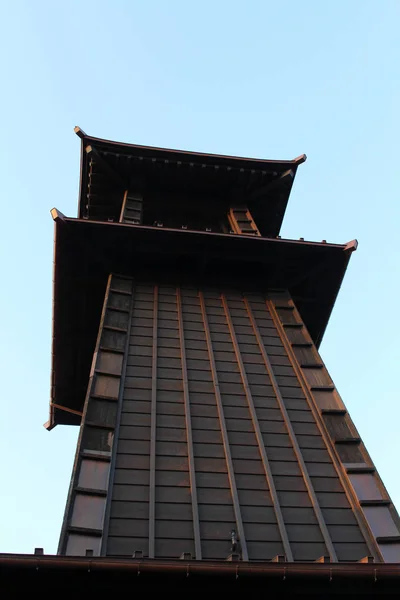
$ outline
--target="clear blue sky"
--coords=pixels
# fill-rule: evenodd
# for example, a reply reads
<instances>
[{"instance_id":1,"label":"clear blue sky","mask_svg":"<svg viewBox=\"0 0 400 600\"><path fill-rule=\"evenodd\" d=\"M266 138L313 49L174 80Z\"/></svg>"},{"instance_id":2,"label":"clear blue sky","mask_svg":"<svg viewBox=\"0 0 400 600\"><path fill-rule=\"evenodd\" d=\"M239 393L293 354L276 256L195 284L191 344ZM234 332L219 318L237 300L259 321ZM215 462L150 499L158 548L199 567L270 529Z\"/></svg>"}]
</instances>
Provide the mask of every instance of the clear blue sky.
<instances>
[{"instance_id":1,"label":"clear blue sky","mask_svg":"<svg viewBox=\"0 0 400 600\"><path fill-rule=\"evenodd\" d=\"M397 0L293 1L179 1L91 0L66 2L3 0L0 4L0 39L2 142L0 146L1 208L0 258L2 275L0 352L2 409L0 523L0 552L32 552L36 545L53 554L56 550L78 433L76 428L58 427L49 433L41 426L48 418L50 359L53 224L48 211L54 206L73 217L77 207L80 144L72 129L75 124L95 136L134 143L265 158L293 158L305 151L309 161L299 169L282 233L286 237L345 242L357 237L361 245L352 260L320 351L396 505L400 508L399 454L400 450L399 349L400 329L397 304L399 296L399 200L400 4Z\"/></svg>"}]
</instances>

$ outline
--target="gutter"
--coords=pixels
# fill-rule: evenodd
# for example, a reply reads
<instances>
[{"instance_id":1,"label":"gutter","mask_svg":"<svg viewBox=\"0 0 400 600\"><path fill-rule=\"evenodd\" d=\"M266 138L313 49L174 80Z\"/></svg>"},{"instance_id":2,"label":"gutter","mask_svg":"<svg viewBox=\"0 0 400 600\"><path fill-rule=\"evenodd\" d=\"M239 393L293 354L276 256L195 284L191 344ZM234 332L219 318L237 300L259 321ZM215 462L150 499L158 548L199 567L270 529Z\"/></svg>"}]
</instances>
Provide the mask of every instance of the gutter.
<instances>
[{"instance_id":1,"label":"gutter","mask_svg":"<svg viewBox=\"0 0 400 600\"><path fill-rule=\"evenodd\" d=\"M348 563L279 563L269 562L263 563L210 561L129 559L119 559L83 557L67 557L36 555L15 555L1 554L0 559L0 567L45 569L56 569L98 572L124 572L156 574L166 573L180 575L187 578L188 574L210 576L218 576L275 577L284 579L293 578L303 579L308 578L331 581L337 578L353 579L375 582L379 580L400 579L400 564Z\"/></svg>"}]
</instances>

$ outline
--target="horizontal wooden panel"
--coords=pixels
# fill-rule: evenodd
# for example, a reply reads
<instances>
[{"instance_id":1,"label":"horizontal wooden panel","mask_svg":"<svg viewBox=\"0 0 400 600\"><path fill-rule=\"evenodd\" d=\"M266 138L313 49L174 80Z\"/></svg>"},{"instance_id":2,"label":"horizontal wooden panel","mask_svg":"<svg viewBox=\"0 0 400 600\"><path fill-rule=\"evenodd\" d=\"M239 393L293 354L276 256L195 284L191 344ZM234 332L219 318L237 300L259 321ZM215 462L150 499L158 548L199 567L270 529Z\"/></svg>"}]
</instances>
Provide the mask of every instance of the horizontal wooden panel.
<instances>
[{"instance_id":1,"label":"horizontal wooden panel","mask_svg":"<svg viewBox=\"0 0 400 600\"><path fill-rule=\"evenodd\" d=\"M126 371L126 376L129 377L147 378L151 379L152 375L152 367L150 366L127 366Z\"/></svg>"},{"instance_id":2,"label":"horizontal wooden panel","mask_svg":"<svg viewBox=\"0 0 400 600\"><path fill-rule=\"evenodd\" d=\"M326 448L326 446L322 436L296 435L297 440L299 444L300 448L322 449Z\"/></svg>"},{"instance_id":3,"label":"horizontal wooden panel","mask_svg":"<svg viewBox=\"0 0 400 600\"><path fill-rule=\"evenodd\" d=\"M96 373L94 380L94 385L92 389L92 393L97 396L107 397L110 398L117 399L119 395L120 383L120 378Z\"/></svg>"},{"instance_id":4,"label":"horizontal wooden panel","mask_svg":"<svg viewBox=\"0 0 400 600\"><path fill-rule=\"evenodd\" d=\"M138 519L149 519L149 502L126 502L114 500L111 503L111 518Z\"/></svg>"},{"instance_id":5,"label":"horizontal wooden panel","mask_svg":"<svg viewBox=\"0 0 400 600\"><path fill-rule=\"evenodd\" d=\"M266 386L270 387L271 385L271 381L266 371L260 374L261 373L248 372L247 370L247 375L248 381L251 386Z\"/></svg>"},{"instance_id":6,"label":"horizontal wooden panel","mask_svg":"<svg viewBox=\"0 0 400 600\"><path fill-rule=\"evenodd\" d=\"M182 372L182 365L181 358L179 357L175 357L169 356L167 357L163 356L159 356L157 360L157 365L159 369L172 368ZM162 377L161 372L159 370L158 372Z\"/></svg>"},{"instance_id":7,"label":"horizontal wooden panel","mask_svg":"<svg viewBox=\"0 0 400 600\"><path fill-rule=\"evenodd\" d=\"M251 542L247 543L247 548L250 560L257 560L261 561L266 560L270 560L278 555L284 555L284 551L282 543L278 541L274 542L269 542L264 541L260 542Z\"/></svg>"},{"instance_id":8,"label":"horizontal wooden panel","mask_svg":"<svg viewBox=\"0 0 400 600\"><path fill-rule=\"evenodd\" d=\"M156 454L160 456L187 456L188 454L187 444L186 440L182 442L170 441L161 441L157 440L156 445Z\"/></svg>"},{"instance_id":9,"label":"horizontal wooden panel","mask_svg":"<svg viewBox=\"0 0 400 600\"><path fill-rule=\"evenodd\" d=\"M292 426L294 431L296 435L301 434L299 435L316 436L321 436L320 430L316 424L311 422L302 422L292 421ZM302 410L297 412L303 412Z\"/></svg>"},{"instance_id":10,"label":"horizontal wooden panel","mask_svg":"<svg viewBox=\"0 0 400 600\"><path fill-rule=\"evenodd\" d=\"M129 314L127 313L111 310L113 309L108 309L105 314L105 318L104 325L121 329L127 330L129 322Z\"/></svg>"},{"instance_id":11,"label":"horizontal wooden panel","mask_svg":"<svg viewBox=\"0 0 400 600\"><path fill-rule=\"evenodd\" d=\"M302 448L302 454L305 461L306 461L307 466L309 462L319 462L330 463L332 462L328 452L326 449L312 448Z\"/></svg>"},{"instance_id":12,"label":"horizontal wooden panel","mask_svg":"<svg viewBox=\"0 0 400 600\"><path fill-rule=\"evenodd\" d=\"M274 355L270 353L269 354L269 359L272 366L279 365L287 365L289 366L291 364L289 359L288 359L286 355Z\"/></svg>"},{"instance_id":13,"label":"horizontal wooden panel","mask_svg":"<svg viewBox=\"0 0 400 600\"><path fill-rule=\"evenodd\" d=\"M271 397L276 398L275 393L273 388L272 385L266 385L268 384L260 385L250 384L250 388L251 394L253 398L260 397L264 398L269 397Z\"/></svg>"},{"instance_id":14,"label":"horizontal wooden panel","mask_svg":"<svg viewBox=\"0 0 400 600\"><path fill-rule=\"evenodd\" d=\"M155 497L157 502L164 503L191 503L190 487L166 486L160 486L156 485L156 493Z\"/></svg>"},{"instance_id":15,"label":"horizontal wooden panel","mask_svg":"<svg viewBox=\"0 0 400 600\"><path fill-rule=\"evenodd\" d=\"M259 474L255 474L251 472L245 474L238 472L235 468L235 478L236 484L238 489L245 490L268 490L268 486L265 474L263 473ZM252 462L251 460L247 462Z\"/></svg>"},{"instance_id":16,"label":"horizontal wooden panel","mask_svg":"<svg viewBox=\"0 0 400 600\"><path fill-rule=\"evenodd\" d=\"M222 437L221 439L221 443L193 443L194 452L194 456L200 458L200 457L207 458L205 457L216 458L225 458L224 449L222 442Z\"/></svg>"},{"instance_id":17,"label":"horizontal wooden panel","mask_svg":"<svg viewBox=\"0 0 400 600\"><path fill-rule=\"evenodd\" d=\"M148 537L141 538L119 537L109 536L107 543L107 556L122 556L131 558L136 551L142 552L144 556L148 556Z\"/></svg>"},{"instance_id":18,"label":"horizontal wooden panel","mask_svg":"<svg viewBox=\"0 0 400 600\"><path fill-rule=\"evenodd\" d=\"M316 477L312 476L311 479L313 487L316 492L343 492L343 487L338 477L324 477L322 476Z\"/></svg>"},{"instance_id":19,"label":"horizontal wooden panel","mask_svg":"<svg viewBox=\"0 0 400 600\"><path fill-rule=\"evenodd\" d=\"M88 495L76 493L73 502L71 519L70 523L72 527L77 527L101 530L103 527L103 522L106 502L106 498L92 495Z\"/></svg>"},{"instance_id":20,"label":"horizontal wooden panel","mask_svg":"<svg viewBox=\"0 0 400 600\"><path fill-rule=\"evenodd\" d=\"M156 485L161 488L161 486L174 487L178 488L183 487L185 488L190 486L190 480L188 471L181 470L179 471L156 471Z\"/></svg>"},{"instance_id":21,"label":"horizontal wooden panel","mask_svg":"<svg viewBox=\"0 0 400 600\"><path fill-rule=\"evenodd\" d=\"M339 525L329 525L328 528L333 543L343 543L347 542L354 543L366 543L358 525L349 525L341 524Z\"/></svg>"},{"instance_id":22,"label":"horizontal wooden panel","mask_svg":"<svg viewBox=\"0 0 400 600\"><path fill-rule=\"evenodd\" d=\"M208 357L204 360L205 359L193 359L187 358L186 363L187 369L190 371L207 371L207 372L211 371L209 358Z\"/></svg>"},{"instance_id":23,"label":"horizontal wooden panel","mask_svg":"<svg viewBox=\"0 0 400 600\"><path fill-rule=\"evenodd\" d=\"M229 480L227 474L222 472L202 472L196 471L196 481L198 488L211 488L215 489L224 488L230 489Z\"/></svg>"},{"instance_id":24,"label":"horizontal wooden panel","mask_svg":"<svg viewBox=\"0 0 400 600\"><path fill-rule=\"evenodd\" d=\"M157 342L158 352L160 353L161 349L169 349L171 348L180 350L180 342L179 338L176 338L165 336L163 332L167 330L163 330L158 332L158 337ZM141 339L145 339L147 338L143 338Z\"/></svg>"},{"instance_id":25,"label":"horizontal wooden panel","mask_svg":"<svg viewBox=\"0 0 400 600\"><path fill-rule=\"evenodd\" d=\"M185 442L187 438L185 429L169 428L161 428L157 427L156 434L156 439L159 441L170 441Z\"/></svg>"},{"instance_id":26,"label":"horizontal wooden panel","mask_svg":"<svg viewBox=\"0 0 400 600\"><path fill-rule=\"evenodd\" d=\"M125 379L125 398L126 396L126 391L128 388L135 389L140 389L151 390L151 379L150 377L146 378L144 378L136 376L127 376Z\"/></svg>"},{"instance_id":27,"label":"horizontal wooden panel","mask_svg":"<svg viewBox=\"0 0 400 600\"><path fill-rule=\"evenodd\" d=\"M272 502L271 497L269 492L264 490L238 490L240 505L255 506L272 506Z\"/></svg>"},{"instance_id":28,"label":"horizontal wooden panel","mask_svg":"<svg viewBox=\"0 0 400 600\"><path fill-rule=\"evenodd\" d=\"M116 468L115 473L115 477L114 482L123 485L149 485L149 469L131 468L122 468L122 465L121 468ZM143 457L134 457L131 456L127 458L141 458Z\"/></svg>"},{"instance_id":29,"label":"horizontal wooden panel","mask_svg":"<svg viewBox=\"0 0 400 600\"><path fill-rule=\"evenodd\" d=\"M183 417L185 412L183 402L163 402L157 401L156 406L157 418L158 420L158 416L178 416ZM158 424L164 426L165 421L158 421Z\"/></svg>"},{"instance_id":30,"label":"horizontal wooden panel","mask_svg":"<svg viewBox=\"0 0 400 600\"><path fill-rule=\"evenodd\" d=\"M188 461L186 456L173 456L175 455L168 456L156 455L156 469L162 471L188 471ZM164 442L165 445L169 442ZM158 448L155 449L158 450Z\"/></svg>"},{"instance_id":31,"label":"horizontal wooden panel","mask_svg":"<svg viewBox=\"0 0 400 600\"><path fill-rule=\"evenodd\" d=\"M216 473L226 473L227 471L226 461L224 459L204 457L196 457L195 460L195 469L197 473L203 472Z\"/></svg>"},{"instance_id":32,"label":"horizontal wooden panel","mask_svg":"<svg viewBox=\"0 0 400 600\"><path fill-rule=\"evenodd\" d=\"M178 368L166 367L162 368L158 367L157 370L157 378L159 379L172 380L182 380L182 369L180 364Z\"/></svg>"},{"instance_id":33,"label":"horizontal wooden panel","mask_svg":"<svg viewBox=\"0 0 400 600\"><path fill-rule=\"evenodd\" d=\"M328 477L337 478L337 473L332 463L316 463L308 461L306 464L308 472L310 476L321 477L327 478Z\"/></svg>"},{"instance_id":34,"label":"horizontal wooden panel","mask_svg":"<svg viewBox=\"0 0 400 600\"><path fill-rule=\"evenodd\" d=\"M149 533L149 523L147 519L142 520L137 518L136 519L116 518L111 518L109 524L109 536L132 537L147 537Z\"/></svg>"},{"instance_id":35,"label":"horizontal wooden panel","mask_svg":"<svg viewBox=\"0 0 400 600\"><path fill-rule=\"evenodd\" d=\"M113 444L114 436L113 432L108 430L95 427L85 427L83 433L81 447L82 450L93 450L103 452L111 452Z\"/></svg>"},{"instance_id":36,"label":"horizontal wooden panel","mask_svg":"<svg viewBox=\"0 0 400 600\"><path fill-rule=\"evenodd\" d=\"M155 533L156 539L163 538L168 538L172 540L193 540L194 533L193 530L193 524L191 521L183 520L172 520L174 521L166 520L161 520L157 517L155 524Z\"/></svg>"},{"instance_id":37,"label":"horizontal wooden panel","mask_svg":"<svg viewBox=\"0 0 400 600\"><path fill-rule=\"evenodd\" d=\"M149 456L145 454L126 454L118 453L116 460L116 469L142 469L148 471L150 467Z\"/></svg>"},{"instance_id":38,"label":"horizontal wooden panel","mask_svg":"<svg viewBox=\"0 0 400 600\"><path fill-rule=\"evenodd\" d=\"M300 561L308 561L313 562L323 556L327 556L328 552L324 543L320 542L307 542L306 540L299 542L292 542L291 547L294 559Z\"/></svg>"},{"instance_id":39,"label":"horizontal wooden panel","mask_svg":"<svg viewBox=\"0 0 400 600\"><path fill-rule=\"evenodd\" d=\"M225 411L226 407L229 406L240 407L244 407L248 410L248 402L246 397L244 394L244 389L238 389L237 392L233 394L229 393L222 393L221 396L222 403Z\"/></svg>"},{"instance_id":40,"label":"horizontal wooden panel","mask_svg":"<svg viewBox=\"0 0 400 600\"><path fill-rule=\"evenodd\" d=\"M232 502L230 489L226 488L220 488L216 489L208 488L198 488L197 491L198 503L206 505L206 504L213 505L228 505Z\"/></svg>"},{"instance_id":41,"label":"horizontal wooden panel","mask_svg":"<svg viewBox=\"0 0 400 600\"><path fill-rule=\"evenodd\" d=\"M192 429L215 430L220 431L220 422L218 418L219 417L217 417L192 416Z\"/></svg>"},{"instance_id":42,"label":"horizontal wooden panel","mask_svg":"<svg viewBox=\"0 0 400 600\"><path fill-rule=\"evenodd\" d=\"M278 542L282 540L280 535L278 525L271 523L266 524L262 523L245 523L244 526L246 542L263 542L267 543L274 542Z\"/></svg>"},{"instance_id":43,"label":"horizontal wooden panel","mask_svg":"<svg viewBox=\"0 0 400 600\"><path fill-rule=\"evenodd\" d=\"M118 443L118 448L117 450L118 454L140 454L149 455L150 451L150 439L146 440L138 440L134 439L126 440L119 438Z\"/></svg>"},{"instance_id":44,"label":"horizontal wooden panel","mask_svg":"<svg viewBox=\"0 0 400 600\"><path fill-rule=\"evenodd\" d=\"M261 432L267 434L286 434L287 430L285 424L283 420L276 421L264 420L259 420L259 424Z\"/></svg>"},{"instance_id":45,"label":"horizontal wooden panel","mask_svg":"<svg viewBox=\"0 0 400 600\"><path fill-rule=\"evenodd\" d=\"M124 400L130 400L134 401L138 400L145 401L151 401L151 387L147 387L146 389L128 388L125 385L124 390Z\"/></svg>"},{"instance_id":46,"label":"horizontal wooden panel","mask_svg":"<svg viewBox=\"0 0 400 600\"><path fill-rule=\"evenodd\" d=\"M130 343L133 344L136 342L136 337L144 338L148 338L152 339L153 333L153 328L149 323L149 326L137 325L132 325L130 332ZM174 334L175 332L171 330L163 330L163 337L170 337L170 333Z\"/></svg>"},{"instance_id":47,"label":"horizontal wooden panel","mask_svg":"<svg viewBox=\"0 0 400 600\"><path fill-rule=\"evenodd\" d=\"M216 405L203 405L191 402L191 412L192 418L197 417L208 417L218 419L218 411Z\"/></svg>"},{"instance_id":48,"label":"horizontal wooden panel","mask_svg":"<svg viewBox=\"0 0 400 600\"><path fill-rule=\"evenodd\" d=\"M318 523L317 519L314 512L313 508L297 507L282 507L282 513L284 521L287 525L290 524L294 525L297 524L301 525L302 524L307 526L312 525L317 525ZM308 539L306 537L301 539Z\"/></svg>"},{"instance_id":49,"label":"horizontal wooden panel","mask_svg":"<svg viewBox=\"0 0 400 600\"><path fill-rule=\"evenodd\" d=\"M228 435L229 443L241 446L257 446L257 441L254 433L238 432L232 432L228 430Z\"/></svg>"},{"instance_id":50,"label":"horizontal wooden panel","mask_svg":"<svg viewBox=\"0 0 400 600\"><path fill-rule=\"evenodd\" d=\"M231 454L232 458L237 459L241 459L260 460L261 457L259 449L257 445L250 446L246 445L235 445L231 444L230 446Z\"/></svg>"},{"instance_id":51,"label":"horizontal wooden panel","mask_svg":"<svg viewBox=\"0 0 400 600\"><path fill-rule=\"evenodd\" d=\"M179 392L183 391L183 383L181 379L166 379L158 378L157 381L157 390L162 391L168 391ZM148 380L150 384L151 386L151 380Z\"/></svg>"},{"instance_id":52,"label":"horizontal wooden panel","mask_svg":"<svg viewBox=\"0 0 400 600\"><path fill-rule=\"evenodd\" d=\"M235 517L233 507L231 504L220 505L216 504L201 504L201 502L198 506L200 523L205 521L210 523L211 522L216 522L217 524L224 523L230 523L235 528Z\"/></svg>"},{"instance_id":53,"label":"horizontal wooden panel","mask_svg":"<svg viewBox=\"0 0 400 600\"><path fill-rule=\"evenodd\" d=\"M179 521L192 521L193 517L192 512L192 507L191 503L182 504L174 503L165 503L157 502L155 505L155 515L156 519L158 519L174 521L178 520Z\"/></svg>"},{"instance_id":54,"label":"horizontal wooden panel","mask_svg":"<svg viewBox=\"0 0 400 600\"><path fill-rule=\"evenodd\" d=\"M265 478L265 471L261 459L256 460L238 459L233 459L233 463L235 474L257 474L261 475Z\"/></svg>"},{"instance_id":55,"label":"horizontal wooden panel","mask_svg":"<svg viewBox=\"0 0 400 600\"><path fill-rule=\"evenodd\" d=\"M266 446L268 447L272 446L274 447L291 448L292 444L288 435L286 434L262 433L262 437Z\"/></svg>"},{"instance_id":56,"label":"horizontal wooden panel","mask_svg":"<svg viewBox=\"0 0 400 600\"><path fill-rule=\"evenodd\" d=\"M291 476L275 475L274 480L275 486L278 491L287 491L306 492L307 490L302 476Z\"/></svg>"},{"instance_id":57,"label":"horizontal wooden panel","mask_svg":"<svg viewBox=\"0 0 400 600\"><path fill-rule=\"evenodd\" d=\"M207 350L195 349L190 348L186 348L186 356L187 360L194 360L209 361L209 355Z\"/></svg>"},{"instance_id":58,"label":"horizontal wooden panel","mask_svg":"<svg viewBox=\"0 0 400 600\"><path fill-rule=\"evenodd\" d=\"M144 368L143 367L151 368L152 363L152 359L151 352L149 352L149 354L144 356L140 355L134 355L130 354L128 357L127 362L127 366L130 367Z\"/></svg>"},{"instance_id":59,"label":"horizontal wooden panel","mask_svg":"<svg viewBox=\"0 0 400 600\"><path fill-rule=\"evenodd\" d=\"M307 492L289 491L278 491L278 496L281 507L291 507L295 508L300 507L311 507L312 505L310 498Z\"/></svg>"},{"instance_id":60,"label":"horizontal wooden panel","mask_svg":"<svg viewBox=\"0 0 400 600\"><path fill-rule=\"evenodd\" d=\"M244 523L269 523L273 524L276 523L276 516L274 508L271 506L241 506L241 513L242 519Z\"/></svg>"},{"instance_id":61,"label":"horizontal wooden panel","mask_svg":"<svg viewBox=\"0 0 400 600\"><path fill-rule=\"evenodd\" d=\"M195 381L189 380L188 384L189 392L190 394L195 393L205 393L214 394L214 384L210 381L211 382L205 381Z\"/></svg>"},{"instance_id":62,"label":"horizontal wooden panel","mask_svg":"<svg viewBox=\"0 0 400 600\"><path fill-rule=\"evenodd\" d=\"M284 447L279 447L269 446L267 449L267 454L270 461L275 461L273 460L281 461L279 460L286 461L293 461L297 462L296 456L292 448Z\"/></svg>"},{"instance_id":63,"label":"horizontal wooden panel","mask_svg":"<svg viewBox=\"0 0 400 600\"><path fill-rule=\"evenodd\" d=\"M234 520L230 521L226 521L218 522L214 520L210 521L201 520L200 523L200 535L202 540L223 540L227 545L226 550L228 553L226 557L228 556L229 552L229 542L231 545L231 534L232 528L235 529L236 525Z\"/></svg>"},{"instance_id":64,"label":"horizontal wooden panel","mask_svg":"<svg viewBox=\"0 0 400 600\"><path fill-rule=\"evenodd\" d=\"M196 429L192 431L193 443L218 444L222 444L222 437L220 431L212 430L196 430Z\"/></svg>"},{"instance_id":65,"label":"horizontal wooden panel","mask_svg":"<svg viewBox=\"0 0 400 600\"><path fill-rule=\"evenodd\" d=\"M117 416L117 403L114 399L110 400L95 398L90 398L88 405L86 416L86 420L89 422L101 424L105 426L115 427Z\"/></svg>"},{"instance_id":66,"label":"horizontal wooden panel","mask_svg":"<svg viewBox=\"0 0 400 600\"><path fill-rule=\"evenodd\" d=\"M358 561L370 554L367 545L364 543L335 543L334 545L337 555L339 561Z\"/></svg>"},{"instance_id":67,"label":"horizontal wooden panel","mask_svg":"<svg viewBox=\"0 0 400 600\"><path fill-rule=\"evenodd\" d=\"M121 425L119 431L119 438L127 440L150 440L150 433L151 435L150 427L131 426L125 425Z\"/></svg>"},{"instance_id":68,"label":"horizontal wooden panel","mask_svg":"<svg viewBox=\"0 0 400 600\"><path fill-rule=\"evenodd\" d=\"M170 428L185 429L186 425L185 421L185 417L181 414L182 415L176 414L157 414L156 421L158 427L165 427ZM181 406L178 403L177 406Z\"/></svg>"},{"instance_id":69,"label":"horizontal wooden panel","mask_svg":"<svg viewBox=\"0 0 400 600\"><path fill-rule=\"evenodd\" d=\"M184 402L184 396L182 390L176 390L158 389L157 392L157 406L161 402L181 403L182 405Z\"/></svg>"},{"instance_id":70,"label":"horizontal wooden panel","mask_svg":"<svg viewBox=\"0 0 400 600\"><path fill-rule=\"evenodd\" d=\"M301 471L299 466L297 462L279 461L274 460L270 460L270 466L272 474L278 476L301 476ZM267 454L269 459L269 453L267 449Z\"/></svg>"},{"instance_id":71,"label":"horizontal wooden panel","mask_svg":"<svg viewBox=\"0 0 400 600\"><path fill-rule=\"evenodd\" d=\"M249 418L245 419L235 418L226 418L226 424L229 431L248 432L254 432L254 428L253 423Z\"/></svg>"},{"instance_id":72,"label":"horizontal wooden panel","mask_svg":"<svg viewBox=\"0 0 400 600\"><path fill-rule=\"evenodd\" d=\"M292 423L311 423L315 424L315 420L311 410L296 410L288 409L288 415ZM306 433L300 429L296 432L301 433Z\"/></svg>"},{"instance_id":73,"label":"horizontal wooden panel","mask_svg":"<svg viewBox=\"0 0 400 600\"><path fill-rule=\"evenodd\" d=\"M145 414L137 413L123 412L121 415L121 425L131 425L146 426L150 426L151 418L149 413Z\"/></svg>"},{"instance_id":74,"label":"horizontal wooden panel","mask_svg":"<svg viewBox=\"0 0 400 600\"><path fill-rule=\"evenodd\" d=\"M123 501L147 502L149 498L149 487L142 485L136 485L114 484L113 489L113 499Z\"/></svg>"},{"instance_id":75,"label":"horizontal wooden panel","mask_svg":"<svg viewBox=\"0 0 400 600\"><path fill-rule=\"evenodd\" d=\"M348 501L344 492L342 493L318 492L316 492L317 498L321 508L349 508L350 506Z\"/></svg>"}]
</instances>

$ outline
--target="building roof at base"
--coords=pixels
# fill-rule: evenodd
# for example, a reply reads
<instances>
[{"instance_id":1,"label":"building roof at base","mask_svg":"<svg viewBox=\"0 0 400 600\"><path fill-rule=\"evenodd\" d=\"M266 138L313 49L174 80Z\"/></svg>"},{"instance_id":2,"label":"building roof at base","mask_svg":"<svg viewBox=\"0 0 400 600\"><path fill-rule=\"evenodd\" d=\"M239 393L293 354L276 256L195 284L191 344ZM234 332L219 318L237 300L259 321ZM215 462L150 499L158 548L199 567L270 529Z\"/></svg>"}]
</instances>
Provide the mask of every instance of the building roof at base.
<instances>
[{"instance_id":1,"label":"building roof at base","mask_svg":"<svg viewBox=\"0 0 400 600\"><path fill-rule=\"evenodd\" d=\"M338 594L355 595L363 594L363 598L380 598L385 595L398 593L400 582L400 564L346 563L314 563L246 562L178 560L125 559L120 558L7 554L0 554L0 571L2 579L2 590L16 594L22 591L41 592L45 589L51 593L69 590L108 598L117 591L128 591L131 595L136 587L173 586L174 591L183 588L195 591L199 586L224 585L223 589L234 595L253 588L259 590L261 585L268 593L268 598L273 597L271 593L296 595L319 593L325 597Z\"/></svg>"}]
</instances>

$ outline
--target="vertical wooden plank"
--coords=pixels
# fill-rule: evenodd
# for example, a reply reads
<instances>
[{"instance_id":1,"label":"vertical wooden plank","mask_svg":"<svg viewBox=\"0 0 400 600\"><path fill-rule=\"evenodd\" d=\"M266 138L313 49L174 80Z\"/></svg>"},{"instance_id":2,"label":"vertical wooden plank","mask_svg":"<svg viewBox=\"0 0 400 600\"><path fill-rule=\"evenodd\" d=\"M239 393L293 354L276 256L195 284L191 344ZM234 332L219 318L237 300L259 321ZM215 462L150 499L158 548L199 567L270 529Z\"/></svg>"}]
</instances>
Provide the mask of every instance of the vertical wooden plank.
<instances>
[{"instance_id":1,"label":"vertical wooden plank","mask_svg":"<svg viewBox=\"0 0 400 600\"><path fill-rule=\"evenodd\" d=\"M196 560L202 560L199 517L197 495L197 490L195 472L193 444L191 420L191 415L189 397L189 391L187 371L184 332L181 293L179 286L176 291L178 315L179 336L180 344L183 385L183 390L185 410L186 434L187 438L189 470L191 493L193 522L194 540Z\"/></svg>"},{"instance_id":2,"label":"vertical wooden plank","mask_svg":"<svg viewBox=\"0 0 400 600\"><path fill-rule=\"evenodd\" d=\"M221 293L221 298L232 341L238 364L244 389L248 404L257 441L266 477L273 503L275 513L279 530L287 560L293 562L293 556L282 514L276 489L265 447L259 423L245 369L229 309L225 295Z\"/></svg>"},{"instance_id":3,"label":"vertical wooden plank","mask_svg":"<svg viewBox=\"0 0 400 600\"><path fill-rule=\"evenodd\" d=\"M290 342L286 334L280 318L274 305L273 301L267 299L266 304L275 324L291 364L296 374L322 437L325 443L326 447L342 486L356 519L371 554L377 562L383 562L383 557L375 540L371 535L369 529L364 521L368 522L348 478L348 474L343 472L340 462L335 451L332 446L328 431L319 411L313 396L311 388L303 374ZM299 323L302 323L301 318L293 301L294 300L290 300L295 315ZM303 323L302 325L306 334L305 342L312 344L311 337ZM319 357L322 364L323 364L321 357ZM318 356L319 352L315 349Z\"/></svg>"},{"instance_id":4,"label":"vertical wooden plank","mask_svg":"<svg viewBox=\"0 0 400 600\"><path fill-rule=\"evenodd\" d=\"M267 369L283 416L288 433L290 438L298 461L301 468L302 475L318 522L325 543L332 562L338 562L337 556L328 530L313 487L304 459L283 400L278 384L268 357L259 331L250 306L246 299L246 305L263 357ZM276 316L270 311L272 316L277 330L284 345L280 328L276 322Z\"/></svg>"},{"instance_id":5,"label":"vertical wooden plank","mask_svg":"<svg viewBox=\"0 0 400 600\"><path fill-rule=\"evenodd\" d=\"M121 416L123 403L124 387L126 372L128 355L129 341L131 326L134 299L133 280L131 292L132 292L126 335L123 363L119 393L117 413L111 460L108 486L109 494L108 492L104 521L103 534L100 552L101 556L105 556L107 551L108 534L110 521L112 499L115 471Z\"/></svg>"},{"instance_id":6,"label":"vertical wooden plank","mask_svg":"<svg viewBox=\"0 0 400 600\"><path fill-rule=\"evenodd\" d=\"M150 450L150 467L149 490L149 558L155 558L155 473L156 451L156 413L157 391L157 349L158 327L158 286L155 284L154 291L153 318L153 336L152 359L151 417Z\"/></svg>"},{"instance_id":7,"label":"vertical wooden plank","mask_svg":"<svg viewBox=\"0 0 400 600\"><path fill-rule=\"evenodd\" d=\"M240 506L236 484L233 465L228 438L226 425L221 397L215 361L207 315L206 312L203 292L199 291L199 297L209 357L216 400L219 419L229 479L237 527L242 554L242 559L246 561L249 560L243 524L241 515Z\"/></svg>"}]
</instances>

